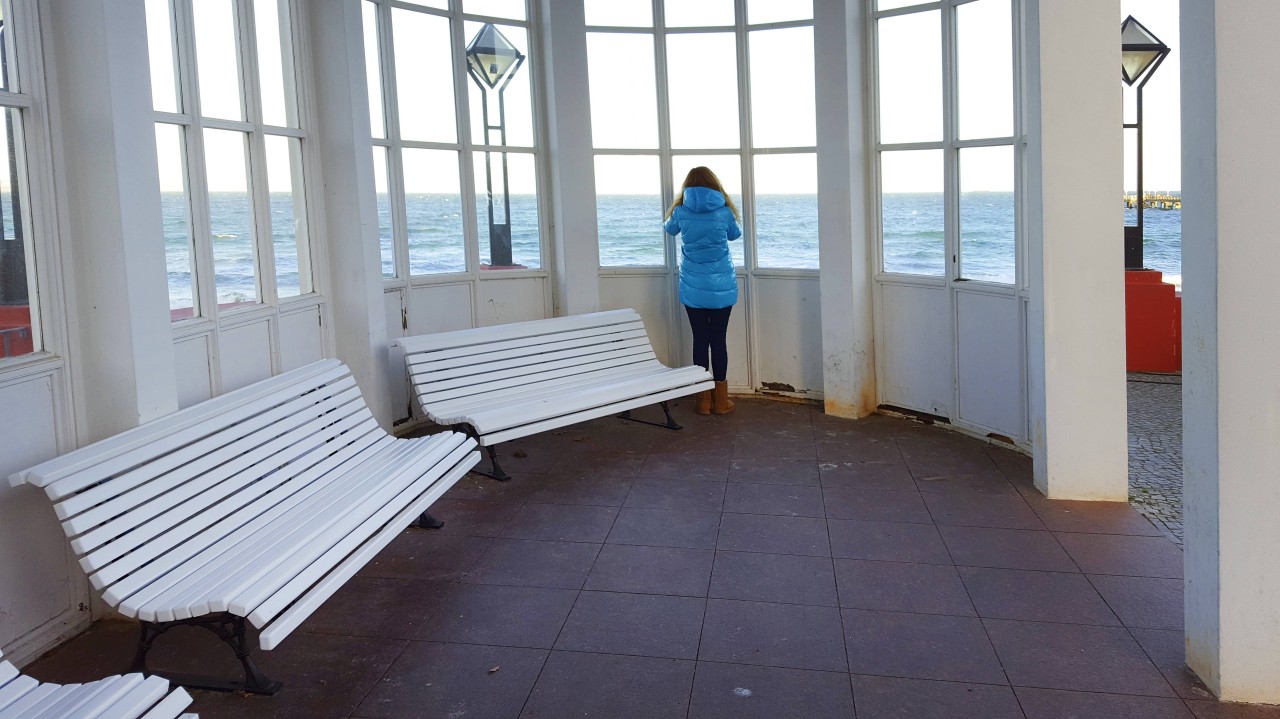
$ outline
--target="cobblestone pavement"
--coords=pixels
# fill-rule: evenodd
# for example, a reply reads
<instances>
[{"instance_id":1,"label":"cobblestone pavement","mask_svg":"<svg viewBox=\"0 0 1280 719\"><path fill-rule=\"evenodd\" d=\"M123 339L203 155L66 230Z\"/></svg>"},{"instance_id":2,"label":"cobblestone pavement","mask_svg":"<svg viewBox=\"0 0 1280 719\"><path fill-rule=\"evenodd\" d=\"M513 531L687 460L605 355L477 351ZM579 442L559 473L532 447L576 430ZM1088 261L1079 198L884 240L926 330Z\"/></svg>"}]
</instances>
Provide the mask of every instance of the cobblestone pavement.
<instances>
[{"instance_id":1,"label":"cobblestone pavement","mask_svg":"<svg viewBox=\"0 0 1280 719\"><path fill-rule=\"evenodd\" d=\"M1128 410L1129 490L1131 504L1181 546L1183 541L1181 375L1129 373L1127 386Z\"/></svg>"}]
</instances>

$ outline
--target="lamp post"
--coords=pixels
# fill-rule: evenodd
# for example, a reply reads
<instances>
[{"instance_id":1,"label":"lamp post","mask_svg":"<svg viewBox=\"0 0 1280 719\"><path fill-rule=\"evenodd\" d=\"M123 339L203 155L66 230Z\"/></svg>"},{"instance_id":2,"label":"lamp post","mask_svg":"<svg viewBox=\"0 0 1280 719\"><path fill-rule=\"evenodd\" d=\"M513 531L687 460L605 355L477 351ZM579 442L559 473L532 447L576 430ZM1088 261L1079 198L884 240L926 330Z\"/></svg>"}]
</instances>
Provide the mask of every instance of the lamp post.
<instances>
[{"instance_id":1,"label":"lamp post","mask_svg":"<svg viewBox=\"0 0 1280 719\"><path fill-rule=\"evenodd\" d=\"M1171 50L1131 15L1122 22L1121 30L1122 50L1122 76L1126 86L1133 86L1137 81L1136 110L1136 122L1123 124L1124 129L1135 129L1137 136L1137 186L1136 190L1137 226L1126 225L1124 229L1124 253L1126 269L1143 269L1143 215L1144 211L1143 128L1143 88Z\"/></svg>"},{"instance_id":2,"label":"lamp post","mask_svg":"<svg viewBox=\"0 0 1280 719\"><path fill-rule=\"evenodd\" d=\"M492 23L485 23L467 46L466 53L468 74L480 89L486 148L496 145L506 146L504 91L526 58ZM506 151L501 151L501 171L503 212L501 222L495 219L491 150L485 149L486 187L490 244L490 266L495 267L513 267L509 189ZM488 97L490 91L497 93L497 124L491 124ZM497 143L492 142L492 132L498 132Z\"/></svg>"}]
</instances>

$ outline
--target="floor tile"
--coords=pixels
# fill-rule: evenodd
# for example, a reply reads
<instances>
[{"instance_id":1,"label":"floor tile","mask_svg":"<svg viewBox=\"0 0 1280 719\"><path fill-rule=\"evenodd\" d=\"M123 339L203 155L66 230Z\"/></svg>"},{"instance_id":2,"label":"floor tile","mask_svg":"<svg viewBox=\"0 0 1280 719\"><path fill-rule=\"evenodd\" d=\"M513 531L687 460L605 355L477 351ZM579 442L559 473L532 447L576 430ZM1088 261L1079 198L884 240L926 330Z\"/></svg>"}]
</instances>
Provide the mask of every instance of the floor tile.
<instances>
[{"instance_id":1,"label":"floor tile","mask_svg":"<svg viewBox=\"0 0 1280 719\"><path fill-rule=\"evenodd\" d=\"M913 614L846 609L842 613L851 672L857 674L993 684L1003 684L1007 681L980 620L971 617Z\"/></svg>"},{"instance_id":2,"label":"floor tile","mask_svg":"<svg viewBox=\"0 0 1280 719\"><path fill-rule=\"evenodd\" d=\"M498 481L485 476L473 473L467 474L445 493L443 499L488 501L512 504L521 504L528 495L546 476L539 473L538 469L524 469L520 463L500 455L499 463L513 478L508 481ZM481 459L481 468L488 472L489 465L488 459Z\"/></svg>"},{"instance_id":3,"label":"floor tile","mask_svg":"<svg viewBox=\"0 0 1280 719\"><path fill-rule=\"evenodd\" d=\"M1040 497L1032 501L1032 506L1047 528L1056 532L1064 532L1156 536L1162 536L1161 532L1126 502L1102 502L1051 500Z\"/></svg>"},{"instance_id":4,"label":"floor tile","mask_svg":"<svg viewBox=\"0 0 1280 719\"><path fill-rule=\"evenodd\" d=\"M823 517L822 490L818 487L786 485L730 483L727 487L723 508L724 512L770 515L817 517Z\"/></svg>"},{"instance_id":5,"label":"floor tile","mask_svg":"<svg viewBox=\"0 0 1280 719\"><path fill-rule=\"evenodd\" d=\"M715 553L711 550L607 544L601 548L584 588L591 590L652 594L663 594L706 597Z\"/></svg>"},{"instance_id":6,"label":"floor tile","mask_svg":"<svg viewBox=\"0 0 1280 719\"><path fill-rule=\"evenodd\" d=\"M1041 689L1019 688L1016 691L1027 719L1076 719L1082 717L1105 717L1109 719L1194 719L1181 700L1172 698L1141 697Z\"/></svg>"},{"instance_id":7,"label":"floor tile","mask_svg":"<svg viewBox=\"0 0 1280 719\"><path fill-rule=\"evenodd\" d=\"M738 514L723 514L716 548L726 551L745 551L816 556L830 556L830 550L826 522L819 518L771 516Z\"/></svg>"},{"instance_id":8,"label":"floor tile","mask_svg":"<svg viewBox=\"0 0 1280 719\"><path fill-rule=\"evenodd\" d=\"M564 719L571 717L582 719L682 719L686 716L694 669L693 661L569 652L553 652L547 661L520 719Z\"/></svg>"},{"instance_id":9,"label":"floor tile","mask_svg":"<svg viewBox=\"0 0 1280 719\"><path fill-rule=\"evenodd\" d=\"M1196 719L1280 719L1280 706L1270 706L1210 701L1195 701L1187 700L1187 704Z\"/></svg>"},{"instance_id":10,"label":"floor tile","mask_svg":"<svg viewBox=\"0 0 1280 719\"><path fill-rule=\"evenodd\" d=\"M622 505L633 483L632 478L617 478L590 476L551 475L539 482L539 486L529 493L526 501L534 503L569 505L587 505L616 507Z\"/></svg>"},{"instance_id":11,"label":"floor tile","mask_svg":"<svg viewBox=\"0 0 1280 719\"><path fill-rule=\"evenodd\" d=\"M623 507L620 511L607 539L608 543L712 549L716 547L721 515L715 512L680 510L635 509Z\"/></svg>"},{"instance_id":12,"label":"floor tile","mask_svg":"<svg viewBox=\"0 0 1280 719\"><path fill-rule=\"evenodd\" d=\"M413 638L453 585L449 583L357 576L348 581L300 626L299 631L342 635L408 639Z\"/></svg>"},{"instance_id":13,"label":"floor tile","mask_svg":"<svg viewBox=\"0 0 1280 719\"><path fill-rule=\"evenodd\" d=\"M1182 579L1171 579L1098 575L1091 575L1090 580L1098 591L1125 625L1134 628L1165 629L1182 629L1184 622L1183 583Z\"/></svg>"},{"instance_id":14,"label":"floor tile","mask_svg":"<svg viewBox=\"0 0 1280 719\"><path fill-rule=\"evenodd\" d=\"M552 541L589 542L602 543L608 535L618 511L613 507L537 504L526 504L509 520L501 536L510 539L528 539Z\"/></svg>"},{"instance_id":15,"label":"floor tile","mask_svg":"<svg viewBox=\"0 0 1280 719\"><path fill-rule=\"evenodd\" d=\"M1183 576L1183 553L1172 541L1165 537L1122 536L1114 535L1055 533L1058 540L1085 573L1172 578L1179 579Z\"/></svg>"},{"instance_id":16,"label":"floor tile","mask_svg":"<svg viewBox=\"0 0 1280 719\"><path fill-rule=\"evenodd\" d=\"M1154 696L1172 696L1173 692L1160 673L1124 628L1026 622L988 619L983 621L1012 684L1016 686Z\"/></svg>"},{"instance_id":17,"label":"floor tile","mask_svg":"<svg viewBox=\"0 0 1280 719\"><path fill-rule=\"evenodd\" d=\"M957 470L953 469L929 471L912 467L912 472L918 490L924 493L952 493L973 494L981 496L1019 496L1019 492L997 468L979 472Z\"/></svg>"},{"instance_id":18,"label":"floor tile","mask_svg":"<svg viewBox=\"0 0 1280 719\"><path fill-rule=\"evenodd\" d=\"M467 571L486 551L493 540L488 538L444 535L428 530L410 528L397 537L360 571L360 575L387 578L454 581L463 576Z\"/></svg>"},{"instance_id":19,"label":"floor tile","mask_svg":"<svg viewBox=\"0 0 1280 719\"><path fill-rule=\"evenodd\" d=\"M569 453L564 453L550 470L551 474L567 477L607 480L621 478L632 478L636 476L645 462L647 453L631 448L603 451L588 451ZM598 439L594 432L589 438Z\"/></svg>"},{"instance_id":20,"label":"floor tile","mask_svg":"<svg viewBox=\"0 0 1280 719\"><path fill-rule=\"evenodd\" d=\"M705 600L699 598L583 591L574 606L555 645L555 649L599 653L689 659L696 659Z\"/></svg>"},{"instance_id":21,"label":"floor tile","mask_svg":"<svg viewBox=\"0 0 1280 719\"><path fill-rule=\"evenodd\" d=\"M756 601L831 606L837 606L836 584L831 560L825 557L733 552L717 551L709 593L710 597Z\"/></svg>"},{"instance_id":22,"label":"floor tile","mask_svg":"<svg viewBox=\"0 0 1280 719\"><path fill-rule=\"evenodd\" d=\"M975 611L955 567L949 565L917 564L910 563L836 559L835 566L841 606L847 608L967 616L975 616Z\"/></svg>"},{"instance_id":23,"label":"floor tile","mask_svg":"<svg viewBox=\"0 0 1280 719\"><path fill-rule=\"evenodd\" d=\"M1002 686L858 675L852 676L858 719L1024 719L1011 687Z\"/></svg>"},{"instance_id":24,"label":"floor tile","mask_svg":"<svg viewBox=\"0 0 1280 719\"><path fill-rule=\"evenodd\" d=\"M1180 697L1188 699L1210 699L1214 697L1197 675L1185 663L1185 638L1182 630L1158 630L1133 628L1129 631Z\"/></svg>"},{"instance_id":25,"label":"floor tile","mask_svg":"<svg viewBox=\"0 0 1280 719\"><path fill-rule=\"evenodd\" d=\"M823 487L823 494L827 518L888 522L933 523L919 492L913 491L898 491Z\"/></svg>"},{"instance_id":26,"label":"floor tile","mask_svg":"<svg viewBox=\"0 0 1280 719\"><path fill-rule=\"evenodd\" d=\"M985 495L966 493L932 492L922 494L934 522L940 525L948 525L1029 530L1041 530L1046 529L1039 518L1020 495Z\"/></svg>"},{"instance_id":27,"label":"floor tile","mask_svg":"<svg viewBox=\"0 0 1280 719\"><path fill-rule=\"evenodd\" d=\"M474 583L530 586L573 589L581 588L595 560L600 545L582 543L497 539L465 575L462 581Z\"/></svg>"},{"instance_id":28,"label":"floor tile","mask_svg":"<svg viewBox=\"0 0 1280 719\"><path fill-rule=\"evenodd\" d=\"M825 431L818 428L815 432L815 448L819 460L830 462L855 462L859 463L878 462L893 463L905 467L904 461L896 442L889 438Z\"/></svg>"},{"instance_id":29,"label":"floor tile","mask_svg":"<svg viewBox=\"0 0 1280 719\"><path fill-rule=\"evenodd\" d=\"M415 638L422 640L551 649L577 597L575 590L526 587L456 584L441 598L439 608Z\"/></svg>"},{"instance_id":30,"label":"floor tile","mask_svg":"<svg viewBox=\"0 0 1280 719\"><path fill-rule=\"evenodd\" d=\"M640 480L632 486L623 506L632 508L694 510L720 512L725 494L725 483L702 481L658 480Z\"/></svg>"},{"instance_id":31,"label":"floor tile","mask_svg":"<svg viewBox=\"0 0 1280 719\"><path fill-rule=\"evenodd\" d=\"M497 537L507 522L516 512L518 505L511 503L480 500L448 499L442 498L431 505L430 510L431 514L445 523L443 527L431 532L447 535L458 535L480 537Z\"/></svg>"},{"instance_id":32,"label":"floor tile","mask_svg":"<svg viewBox=\"0 0 1280 719\"><path fill-rule=\"evenodd\" d=\"M1077 572L1076 566L1051 533L1034 531L967 527L941 526L939 530L956 565L1065 572Z\"/></svg>"},{"instance_id":33,"label":"floor tile","mask_svg":"<svg viewBox=\"0 0 1280 719\"><path fill-rule=\"evenodd\" d=\"M413 642L360 705L355 715L372 719L414 717L449 719L466 716L506 719L518 717L549 652L533 649L424 642Z\"/></svg>"},{"instance_id":34,"label":"floor tile","mask_svg":"<svg viewBox=\"0 0 1280 719\"><path fill-rule=\"evenodd\" d=\"M785 454L777 456L764 451L759 455L749 457L735 456L731 464L727 477L729 482L745 483L819 486L820 480L817 463L811 456L799 458Z\"/></svg>"},{"instance_id":35,"label":"floor tile","mask_svg":"<svg viewBox=\"0 0 1280 719\"><path fill-rule=\"evenodd\" d=\"M731 459L731 449L712 453L651 453L638 473L638 479L693 479L724 482L728 476Z\"/></svg>"},{"instance_id":36,"label":"floor tile","mask_svg":"<svg viewBox=\"0 0 1280 719\"><path fill-rule=\"evenodd\" d=\"M834 461L820 458L818 465L821 484L825 487L845 487L863 489L910 491L916 491L916 484L905 464L882 461L876 462L844 461Z\"/></svg>"},{"instance_id":37,"label":"floor tile","mask_svg":"<svg viewBox=\"0 0 1280 719\"><path fill-rule=\"evenodd\" d=\"M936 528L932 525L857 521L828 519L828 525L833 557L843 558L940 564L951 564L951 558Z\"/></svg>"},{"instance_id":38,"label":"floor tile","mask_svg":"<svg viewBox=\"0 0 1280 719\"><path fill-rule=\"evenodd\" d=\"M841 642L841 623L839 611L835 608L712 599L708 600L699 655L699 660L832 671L847 671L845 652Z\"/></svg>"},{"instance_id":39,"label":"floor tile","mask_svg":"<svg viewBox=\"0 0 1280 719\"><path fill-rule=\"evenodd\" d=\"M1120 626L1119 621L1086 577L1082 574L970 567L960 567L959 572L980 617L1112 626Z\"/></svg>"},{"instance_id":40,"label":"floor tile","mask_svg":"<svg viewBox=\"0 0 1280 719\"><path fill-rule=\"evenodd\" d=\"M698 662L688 719L808 719L852 717L854 710L848 674L841 673L706 662Z\"/></svg>"}]
</instances>

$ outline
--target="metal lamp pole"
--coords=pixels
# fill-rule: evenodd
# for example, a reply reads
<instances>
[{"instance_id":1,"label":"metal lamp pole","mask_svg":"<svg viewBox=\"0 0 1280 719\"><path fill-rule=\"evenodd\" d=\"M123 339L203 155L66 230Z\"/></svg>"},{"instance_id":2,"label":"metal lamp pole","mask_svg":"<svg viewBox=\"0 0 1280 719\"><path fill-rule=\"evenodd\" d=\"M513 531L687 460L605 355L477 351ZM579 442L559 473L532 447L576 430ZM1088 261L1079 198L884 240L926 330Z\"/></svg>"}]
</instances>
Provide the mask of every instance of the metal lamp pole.
<instances>
[{"instance_id":1,"label":"metal lamp pole","mask_svg":"<svg viewBox=\"0 0 1280 719\"><path fill-rule=\"evenodd\" d=\"M495 219L492 154L488 148L493 145L490 133L497 130L499 147L506 147L504 91L526 58L492 24L486 23L477 33L466 49L468 74L481 90L482 110L484 127L486 188L490 245L490 265L494 267L513 266L507 154L505 150L501 151L501 171L503 211L501 223ZM489 91L496 91L498 108L498 124L491 124L488 97Z\"/></svg>"},{"instance_id":2,"label":"metal lamp pole","mask_svg":"<svg viewBox=\"0 0 1280 719\"><path fill-rule=\"evenodd\" d=\"M1135 129L1137 136L1137 182L1136 195L1137 225L1124 227L1124 253L1126 269L1143 269L1144 182L1143 88L1171 50L1131 15L1122 22L1122 77L1128 87L1138 80L1136 99L1136 122L1123 124L1124 129Z\"/></svg>"}]
</instances>

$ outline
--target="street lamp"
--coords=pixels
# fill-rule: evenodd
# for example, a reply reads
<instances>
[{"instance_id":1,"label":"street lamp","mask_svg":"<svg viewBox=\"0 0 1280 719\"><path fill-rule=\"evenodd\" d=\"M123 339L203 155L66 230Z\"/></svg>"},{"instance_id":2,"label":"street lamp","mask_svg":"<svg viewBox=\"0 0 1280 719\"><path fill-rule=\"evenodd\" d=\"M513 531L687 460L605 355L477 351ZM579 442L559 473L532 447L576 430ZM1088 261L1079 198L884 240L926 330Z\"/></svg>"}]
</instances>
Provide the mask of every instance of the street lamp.
<instances>
[{"instance_id":1,"label":"street lamp","mask_svg":"<svg viewBox=\"0 0 1280 719\"><path fill-rule=\"evenodd\" d=\"M492 23L485 23L467 46L466 53L468 74L481 90L485 148L495 145L506 146L504 91L526 58ZM512 254L510 205L506 151L501 152L501 169L503 212L501 222L495 220L491 150L485 149L486 186L490 244L490 267L513 267ZM488 95L490 91L497 91L498 116L496 125L490 123ZM495 130L498 134L498 142L494 143L491 134Z\"/></svg>"},{"instance_id":2,"label":"street lamp","mask_svg":"<svg viewBox=\"0 0 1280 719\"><path fill-rule=\"evenodd\" d=\"M1122 22L1121 30L1122 48L1122 79L1128 87L1137 82L1136 109L1136 122L1123 124L1124 129L1135 129L1137 136L1137 186L1136 191L1137 225L1124 227L1124 253L1126 269L1143 269L1143 214L1144 210L1143 161L1143 88L1169 53L1171 49L1131 15Z\"/></svg>"}]
</instances>

